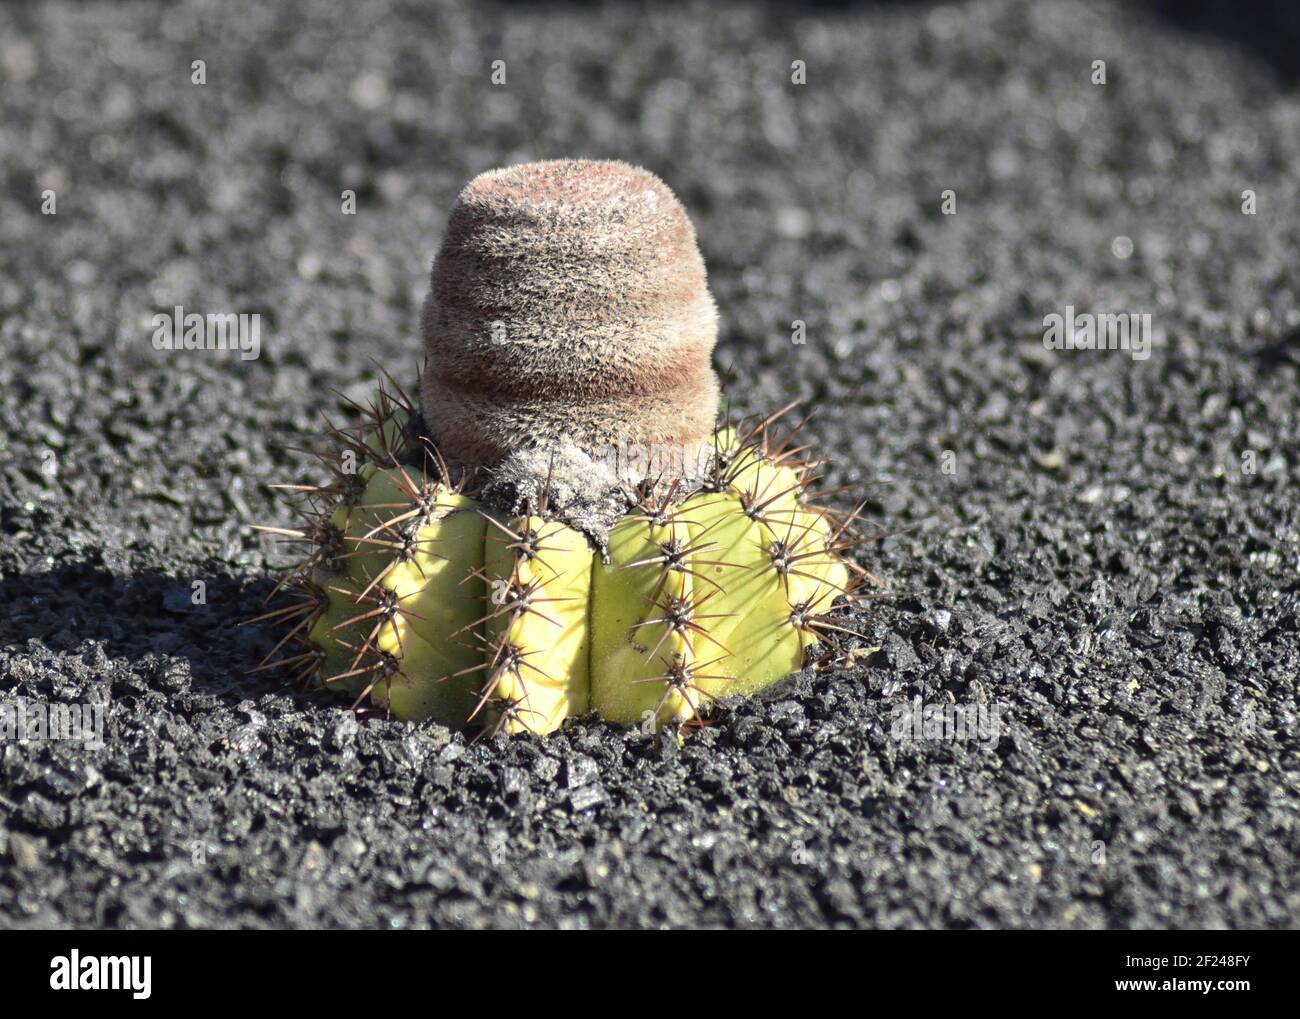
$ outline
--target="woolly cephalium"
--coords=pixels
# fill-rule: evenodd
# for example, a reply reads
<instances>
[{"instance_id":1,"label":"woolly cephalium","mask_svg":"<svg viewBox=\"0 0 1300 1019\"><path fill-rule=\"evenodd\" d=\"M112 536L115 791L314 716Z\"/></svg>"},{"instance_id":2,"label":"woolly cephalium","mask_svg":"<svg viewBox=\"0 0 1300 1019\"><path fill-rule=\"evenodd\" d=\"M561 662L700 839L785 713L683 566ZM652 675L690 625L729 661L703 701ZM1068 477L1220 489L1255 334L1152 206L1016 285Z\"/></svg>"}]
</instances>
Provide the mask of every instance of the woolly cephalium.
<instances>
[{"instance_id":1,"label":"woolly cephalium","mask_svg":"<svg viewBox=\"0 0 1300 1019\"><path fill-rule=\"evenodd\" d=\"M322 457L336 475L328 486L292 486L305 522L299 530L268 528L309 549L281 584L299 597L261 617L288 624L285 635L261 668L289 665L303 677L381 706L395 716L542 734L589 710L623 724L698 722L713 699L757 691L805 665L810 650L847 631L832 616L866 572L846 559L853 519L816 506L809 489L816 466L774 435L776 415L746 426L717 425L718 385L710 366L718 321L692 225L671 190L646 170L614 162L558 161L522 165L480 175L463 190L450 218L423 313L426 358L418 411L395 384L384 385L360 428L335 433L344 448Z\"/></svg>"}]
</instances>

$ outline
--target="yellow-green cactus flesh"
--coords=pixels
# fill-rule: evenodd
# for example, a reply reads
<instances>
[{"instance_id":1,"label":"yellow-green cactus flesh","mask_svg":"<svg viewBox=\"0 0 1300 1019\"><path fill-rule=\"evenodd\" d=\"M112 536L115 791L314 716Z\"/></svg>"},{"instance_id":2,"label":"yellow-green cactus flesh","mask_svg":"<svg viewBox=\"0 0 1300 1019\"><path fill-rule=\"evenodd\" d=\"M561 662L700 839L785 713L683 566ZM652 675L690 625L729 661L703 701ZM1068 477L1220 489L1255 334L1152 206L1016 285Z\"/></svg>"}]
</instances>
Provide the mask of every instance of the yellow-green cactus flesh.
<instances>
[{"instance_id":1,"label":"yellow-green cactus flesh","mask_svg":"<svg viewBox=\"0 0 1300 1019\"><path fill-rule=\"evenodd\" d=\"M836 533L828 516L801 501L801 476L723 429L715 440L726 470L719 483L682 501L633 510L611 529L605 561L579 531L539 516L500 517L414 468L367 463L360 469L359 493L328 516L341 550L309 576L320 602L308 634L323 686L366 699L401 719L431 718L452 726L483 723L508 732L549 733L568 717L593 712L615 724L644 725L697 719L718 698L755 692L800 669L818 633L806 621L824 614L849 585L849 567L834 548Z\"/></svg>"}]
</instances>

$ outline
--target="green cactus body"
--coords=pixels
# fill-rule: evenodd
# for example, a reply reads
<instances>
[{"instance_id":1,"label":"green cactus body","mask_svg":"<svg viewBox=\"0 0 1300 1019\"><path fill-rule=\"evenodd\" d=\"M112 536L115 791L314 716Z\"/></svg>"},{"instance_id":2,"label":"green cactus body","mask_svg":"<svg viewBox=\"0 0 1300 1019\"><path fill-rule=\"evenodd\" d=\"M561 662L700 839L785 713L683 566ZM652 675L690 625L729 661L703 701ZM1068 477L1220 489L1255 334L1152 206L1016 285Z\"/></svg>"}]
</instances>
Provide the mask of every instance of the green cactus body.
<instances>
[{"instance_id":1,"label":"green cactus body","mask_svg":"<svg viewBox=\"0 0 1300 1019\"><path fill-rule=\"evenodd\" d=\"M715 435L717 456L711 484L684 499L645 499L612 527L604 557L582 533L541 513L503 517L449 486L443 476L400 462L401 442L388 429L375 444L373 429L354 445L365 457L350 495L316 513L329 522L319 542L333 551L313 558L297 579L313 603L305 639L321 685L382 707L399 719L431 718L456 727L481 723L499 731L547 733L572 716L595 712L613 723L639 725L698 720L714 699L755 692L803 666L808 648L818 642L829 606L849 588L850 568L837 549L838 530L829 513L804 504L801 472L764 454L760 443L741 447L730 428Z\"/></svg>"},{"instance_id":2,"label":"green cactus body","mask_svg":"<svg viewBox=\"0 0 1300 1019\"><path fill-rule=\"evenodd\" d=\"M592 591L593 651L592 707L607 720L628 724L654 716L658 721L694 719L715 698L755 692L801 667L806 647L815 642L812 630L800 625L800 610L815 613L847 589L848 568L831 549L832 529L826 517L799 504L800 479L794 470L765 462L753 451L746 451L743 469L723 476L721 490L697 493L680 504L626 517L610 536L610 563L594 570ZM770 489L775 503L746 512L746 501ZM717 437L724 454L735 436L726 431Z\"/></svg>"},{"instance_id":3,"label":"green cactus body","mask_svg":"<svg viewBox=\"0 0 1300 1019\"><path fill-rule=\"evenodd\" d=\"M585 537L563 524L531 515L488 526L486 574L489 581L483 652L494 716L510 731L546 732L558 727L567 715L586 713L590 698L590 602L594 554Z\"/></svg>"},{"instance_id":4,"label":"green cactus body","mask_svg":"<svg viewBox=\"0 0 1300 1019\"><path fill-rule=\"evenodd\" d=\"M469 498L400 467L385 469L369 464L360 472L367 483L356 505L337 507L329 522L342 533L342 553L315 573L315 583L324 593L322 609L310 630L310 639L321 655L321 681L328 686L385 703L397 717L466 717L473 706L474 677L470 671L482 660L469 641L456 638L475 630L483 603L481 578L486 521Z\"/></svg>"}]
</instances>

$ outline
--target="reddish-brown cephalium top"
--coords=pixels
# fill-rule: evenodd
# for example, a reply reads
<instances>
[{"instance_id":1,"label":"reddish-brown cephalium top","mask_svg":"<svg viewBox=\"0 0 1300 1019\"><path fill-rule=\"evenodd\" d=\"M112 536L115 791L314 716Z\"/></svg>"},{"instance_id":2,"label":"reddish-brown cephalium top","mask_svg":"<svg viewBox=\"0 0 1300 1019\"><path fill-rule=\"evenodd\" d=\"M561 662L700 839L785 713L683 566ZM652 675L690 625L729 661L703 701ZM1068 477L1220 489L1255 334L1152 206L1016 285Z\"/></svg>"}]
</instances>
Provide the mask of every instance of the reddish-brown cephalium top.
<instances>
[{"instance_id":1,"label":"reddish-brown cephalium top","mask_svg":"<svg viewBox=\"0 0 1300 1019\"><path fill-rule=\"evenodd\" d=\"M465 186L452 212L422 315L427 358L421 389L422 411L436 443L453 461L492 467L523 448L579 450L591 457L605 459L613 447L675 447L686 454L683 463L710 440L717 414L718 387L710 362L717 331L717 314L691 222L680 202L658 177L643 169L615 161L562 160L524 164L483 173Z\"/></svg>"}]
</instances>

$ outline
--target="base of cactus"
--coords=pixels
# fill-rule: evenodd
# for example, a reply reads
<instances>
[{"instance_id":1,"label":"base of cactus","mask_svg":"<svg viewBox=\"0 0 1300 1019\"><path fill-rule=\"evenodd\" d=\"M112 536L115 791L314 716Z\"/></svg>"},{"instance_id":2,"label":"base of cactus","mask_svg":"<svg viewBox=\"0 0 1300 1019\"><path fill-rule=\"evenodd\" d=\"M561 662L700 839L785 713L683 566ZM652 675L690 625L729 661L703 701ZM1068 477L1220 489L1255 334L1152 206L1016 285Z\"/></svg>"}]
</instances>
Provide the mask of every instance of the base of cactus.
<instances>
[{"instance_id":1,"label":"base of cactus","mask_svg":"<svg viewBox=\"0 0 1300 1019\"><path fill-rule=\"evenodd\" d=\"M875 579L845 557L858 540L849 530L857 514L841 515L815 505L808 489L817 466L771 438L775 417L743 430L724 423L715 433L712 461L699 488L682 495L680 483L646 483L623 495L628 511L597 538L571 527L560 507L549 506L546 491L519 512L506 512L471 497L465 479L454 479L400 388L383 386L358 429L334 432L342 449L321 457L335 475L328 486L278 486L296 494L300 529L261 528L306 546L308 554L276 587L291 600L252 621L283 623L288 630L258 670L287 667L308 684L345 692L403 719L434 719L450 726L482 725L488 731L550 733L568 717L593 711L613 723L648 726L699 721L716 698L756 692L805 666L812 651L850 633L832 613L855 600L861 579Z\"/></svg>"}]
</instances>

